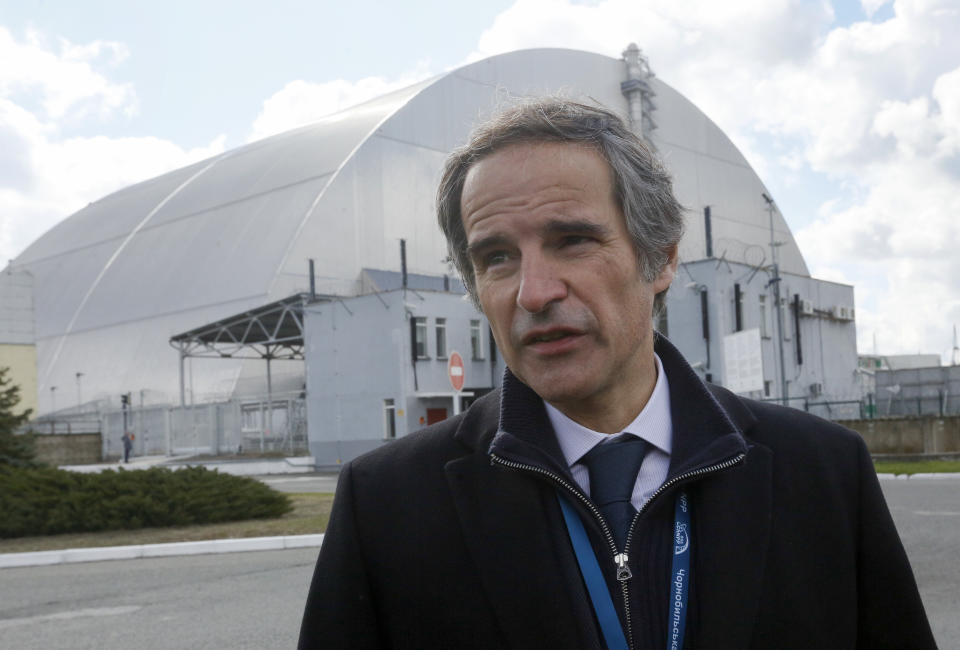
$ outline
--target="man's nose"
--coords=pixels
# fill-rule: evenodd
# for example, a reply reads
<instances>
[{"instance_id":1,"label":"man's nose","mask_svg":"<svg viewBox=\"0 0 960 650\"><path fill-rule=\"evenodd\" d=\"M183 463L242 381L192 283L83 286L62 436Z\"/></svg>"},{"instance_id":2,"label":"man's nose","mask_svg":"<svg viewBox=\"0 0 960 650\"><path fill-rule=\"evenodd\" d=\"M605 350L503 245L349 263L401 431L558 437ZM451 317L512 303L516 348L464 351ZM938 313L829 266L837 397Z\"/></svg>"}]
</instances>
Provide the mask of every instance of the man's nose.
<instances>
[{"instance_id":1,"label":"man's nose","mask_svg":"<svg viewBox=\"0 0 960 650\"><path fill-rule=\"evenodd\" d=\"M528 259L523 261L521 282L517 297L517 305L529 313L538 313L547 308L552 303L567 297L567 286L564 280L556 273L552 266L541 259Z\"/></svg>"}]
</instances>

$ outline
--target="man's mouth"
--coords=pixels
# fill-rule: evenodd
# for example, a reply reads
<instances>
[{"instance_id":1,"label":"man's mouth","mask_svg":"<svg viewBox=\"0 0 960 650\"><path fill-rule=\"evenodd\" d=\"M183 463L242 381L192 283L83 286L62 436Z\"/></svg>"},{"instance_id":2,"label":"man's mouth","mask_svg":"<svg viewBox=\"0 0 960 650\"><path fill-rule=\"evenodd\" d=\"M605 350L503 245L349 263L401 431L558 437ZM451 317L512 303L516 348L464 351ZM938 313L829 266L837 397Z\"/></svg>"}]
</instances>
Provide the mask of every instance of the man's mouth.
<instances>
[{"instance_id":1,"label":"man's mouth","mask_svg":"<svg viewBox=\"0 0 960 650\"><path fill-rule=\"evenodd\" d=\"M570 335L570 333L564 332L557 332L553 333L543 335L536 336L530 341L533 343L544 342L548 342L556 340Z\"/></svg>"},{"instance_id":2,"label":"man's mouth","mask_svg":"<svg viewBox=\"0 0 960 650\"><path fill-rule=\"evenodd\" d=\"M564 338L576 336L579 334L577 331L565 330L554 330L543 332L534 332L524 337L523 342L526 345L532 345L540 343L546 343L556 341Z\"/></svg>"}]
</instances>

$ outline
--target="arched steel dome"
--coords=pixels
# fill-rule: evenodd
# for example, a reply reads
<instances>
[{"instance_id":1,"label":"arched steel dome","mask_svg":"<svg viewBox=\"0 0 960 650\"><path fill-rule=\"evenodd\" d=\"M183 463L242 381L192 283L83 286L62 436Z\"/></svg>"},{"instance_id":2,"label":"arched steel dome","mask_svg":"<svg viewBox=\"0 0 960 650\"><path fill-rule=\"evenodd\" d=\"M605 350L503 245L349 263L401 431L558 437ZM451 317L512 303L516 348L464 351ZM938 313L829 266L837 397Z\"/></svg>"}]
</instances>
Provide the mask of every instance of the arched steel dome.
<instances>
[{"instance_id":1,"label":"arched steel dome","mask_svg":"<svg viewBox=\"0 0 960 650\"><path fill-rule=\"evenodd\" d=\"M589 97L627 116L630 106L620 87L627 75L624 61L592 53L559 49L536 49L509 53L482 60L320 120L314 124L264 139L115 192L71 215L32 244L12 264L34 274L40 411L50 410L48 387L71 385L77 372L83 372L84 395L95 398L144 389L148 401L175 401L179 383L178 353L167 344L172 334L308 289L307 258L315 259L318 292L351 296L359 291L362 268L400 269L398 239L405 238L411 272L447 273L445 241L434 222L434 194L441 165L449 150L463 142L475 122L511 97L560 92L573 97ZM702 207L711 205L714 254L750 264L760 264L769 241L769 217L762 199L763 183L733 144L698 108L658 78L650 78L656 127L649 136L674 174L676 193L691 215L681 249L682 260L706 257ZM193 368L196 398L224 397L260 390L261 364L236 360L207 360ZM786 223L775 214L781 269L799 275L810 275ZM287 387L299 387L303 369L291 367L286 376Z\"/></svg>"}]
</instances>

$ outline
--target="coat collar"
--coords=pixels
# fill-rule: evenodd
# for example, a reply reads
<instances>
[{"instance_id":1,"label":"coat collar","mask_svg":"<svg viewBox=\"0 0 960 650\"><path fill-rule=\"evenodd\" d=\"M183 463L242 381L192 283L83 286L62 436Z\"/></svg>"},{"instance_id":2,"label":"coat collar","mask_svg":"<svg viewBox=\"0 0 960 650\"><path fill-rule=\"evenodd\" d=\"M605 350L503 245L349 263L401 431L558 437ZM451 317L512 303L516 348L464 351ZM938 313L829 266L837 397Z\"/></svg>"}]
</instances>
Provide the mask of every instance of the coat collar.
<instances>
[{"instance_id":1,"label":"coat collar","mask_svg":"<svg viewBox=\"0 0 960 650\"><path fill-rule=\"evenodd\" d=\"M748 449L744 433L755 425L755 419L736 397L724 391L719 394L723 402L704 384L671 343L658 334L655 340L655 349L669 378L673 435L671 461L668 479L701 469L745 453ZM516 462L541 467L566 478L572 478L540 397L507 368L504 374L500 399L497 431L488 444L488 452ZM489 430L482 437L472 436L473 448L478 448L488 439ZM492 405L487 404L487 414Z\"/></svg>"},{"instance_id":2,"label":"coat collar","mask_svg":"<svg viewBox=\"0 0 960 650\"><path fill-rule=\"evenodd\" d=\"M597 632L576 622L593 620L590 610L583 611L583 592L577 574L567 575L576 562L557 550L556 536L563 526L552 491L523 473L491 469L489 453L537 466L569 478L569 472L540 398L507 369L501 389L479 399L465 414L454 437L475 452L448 463L446 473L468 545L503 630L523 647L566 647L572 638L582 639L578 647L593 647ZM747 442L757 420L742 400L724 389L705 385L672 345L658 334L655 346L670 380L673 435L670 478L743 454L748 458L735 467L709 475L697 483L694 517L697 545L696 583L699 639L728 639L730 647L748 647L759 603L772 519L772 455L769 449ZM552 617L557 622L547 630L530 622ZM535 594L518 593L518 585L536 584ZM557 620L556 611L570 611L570 616ZM551 638L530 636L533 629Z\"/></svg>"}]
</instances>

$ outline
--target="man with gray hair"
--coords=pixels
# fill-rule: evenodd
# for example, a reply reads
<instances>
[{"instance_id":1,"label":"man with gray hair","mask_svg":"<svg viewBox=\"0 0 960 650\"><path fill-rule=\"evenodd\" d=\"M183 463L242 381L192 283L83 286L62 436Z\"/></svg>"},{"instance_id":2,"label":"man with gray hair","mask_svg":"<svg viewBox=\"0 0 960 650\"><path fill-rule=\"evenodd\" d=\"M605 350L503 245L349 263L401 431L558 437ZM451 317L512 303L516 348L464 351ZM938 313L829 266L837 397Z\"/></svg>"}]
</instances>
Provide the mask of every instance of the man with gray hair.
<instances>
[{"instance_id":1,"label":"man with gray hair","mask_svg":"<svg viewBox=\"0 0 960 650\"><path fill-rule=\"evenodd\" d=\"M912 573L880 491L867 450L856 433L798 411L750 401L702 382L672 345L651 324L676 271L683 215L663 166L615 114L598 107L552 98L516 105L482 126L447 161L438 193L438 217L453 259L475 304L485 313L507 366L501 388L480 399L467 411L345 465L307 603L300 648L710 648L935 647Z\"/></svg>"}]
</instances>

